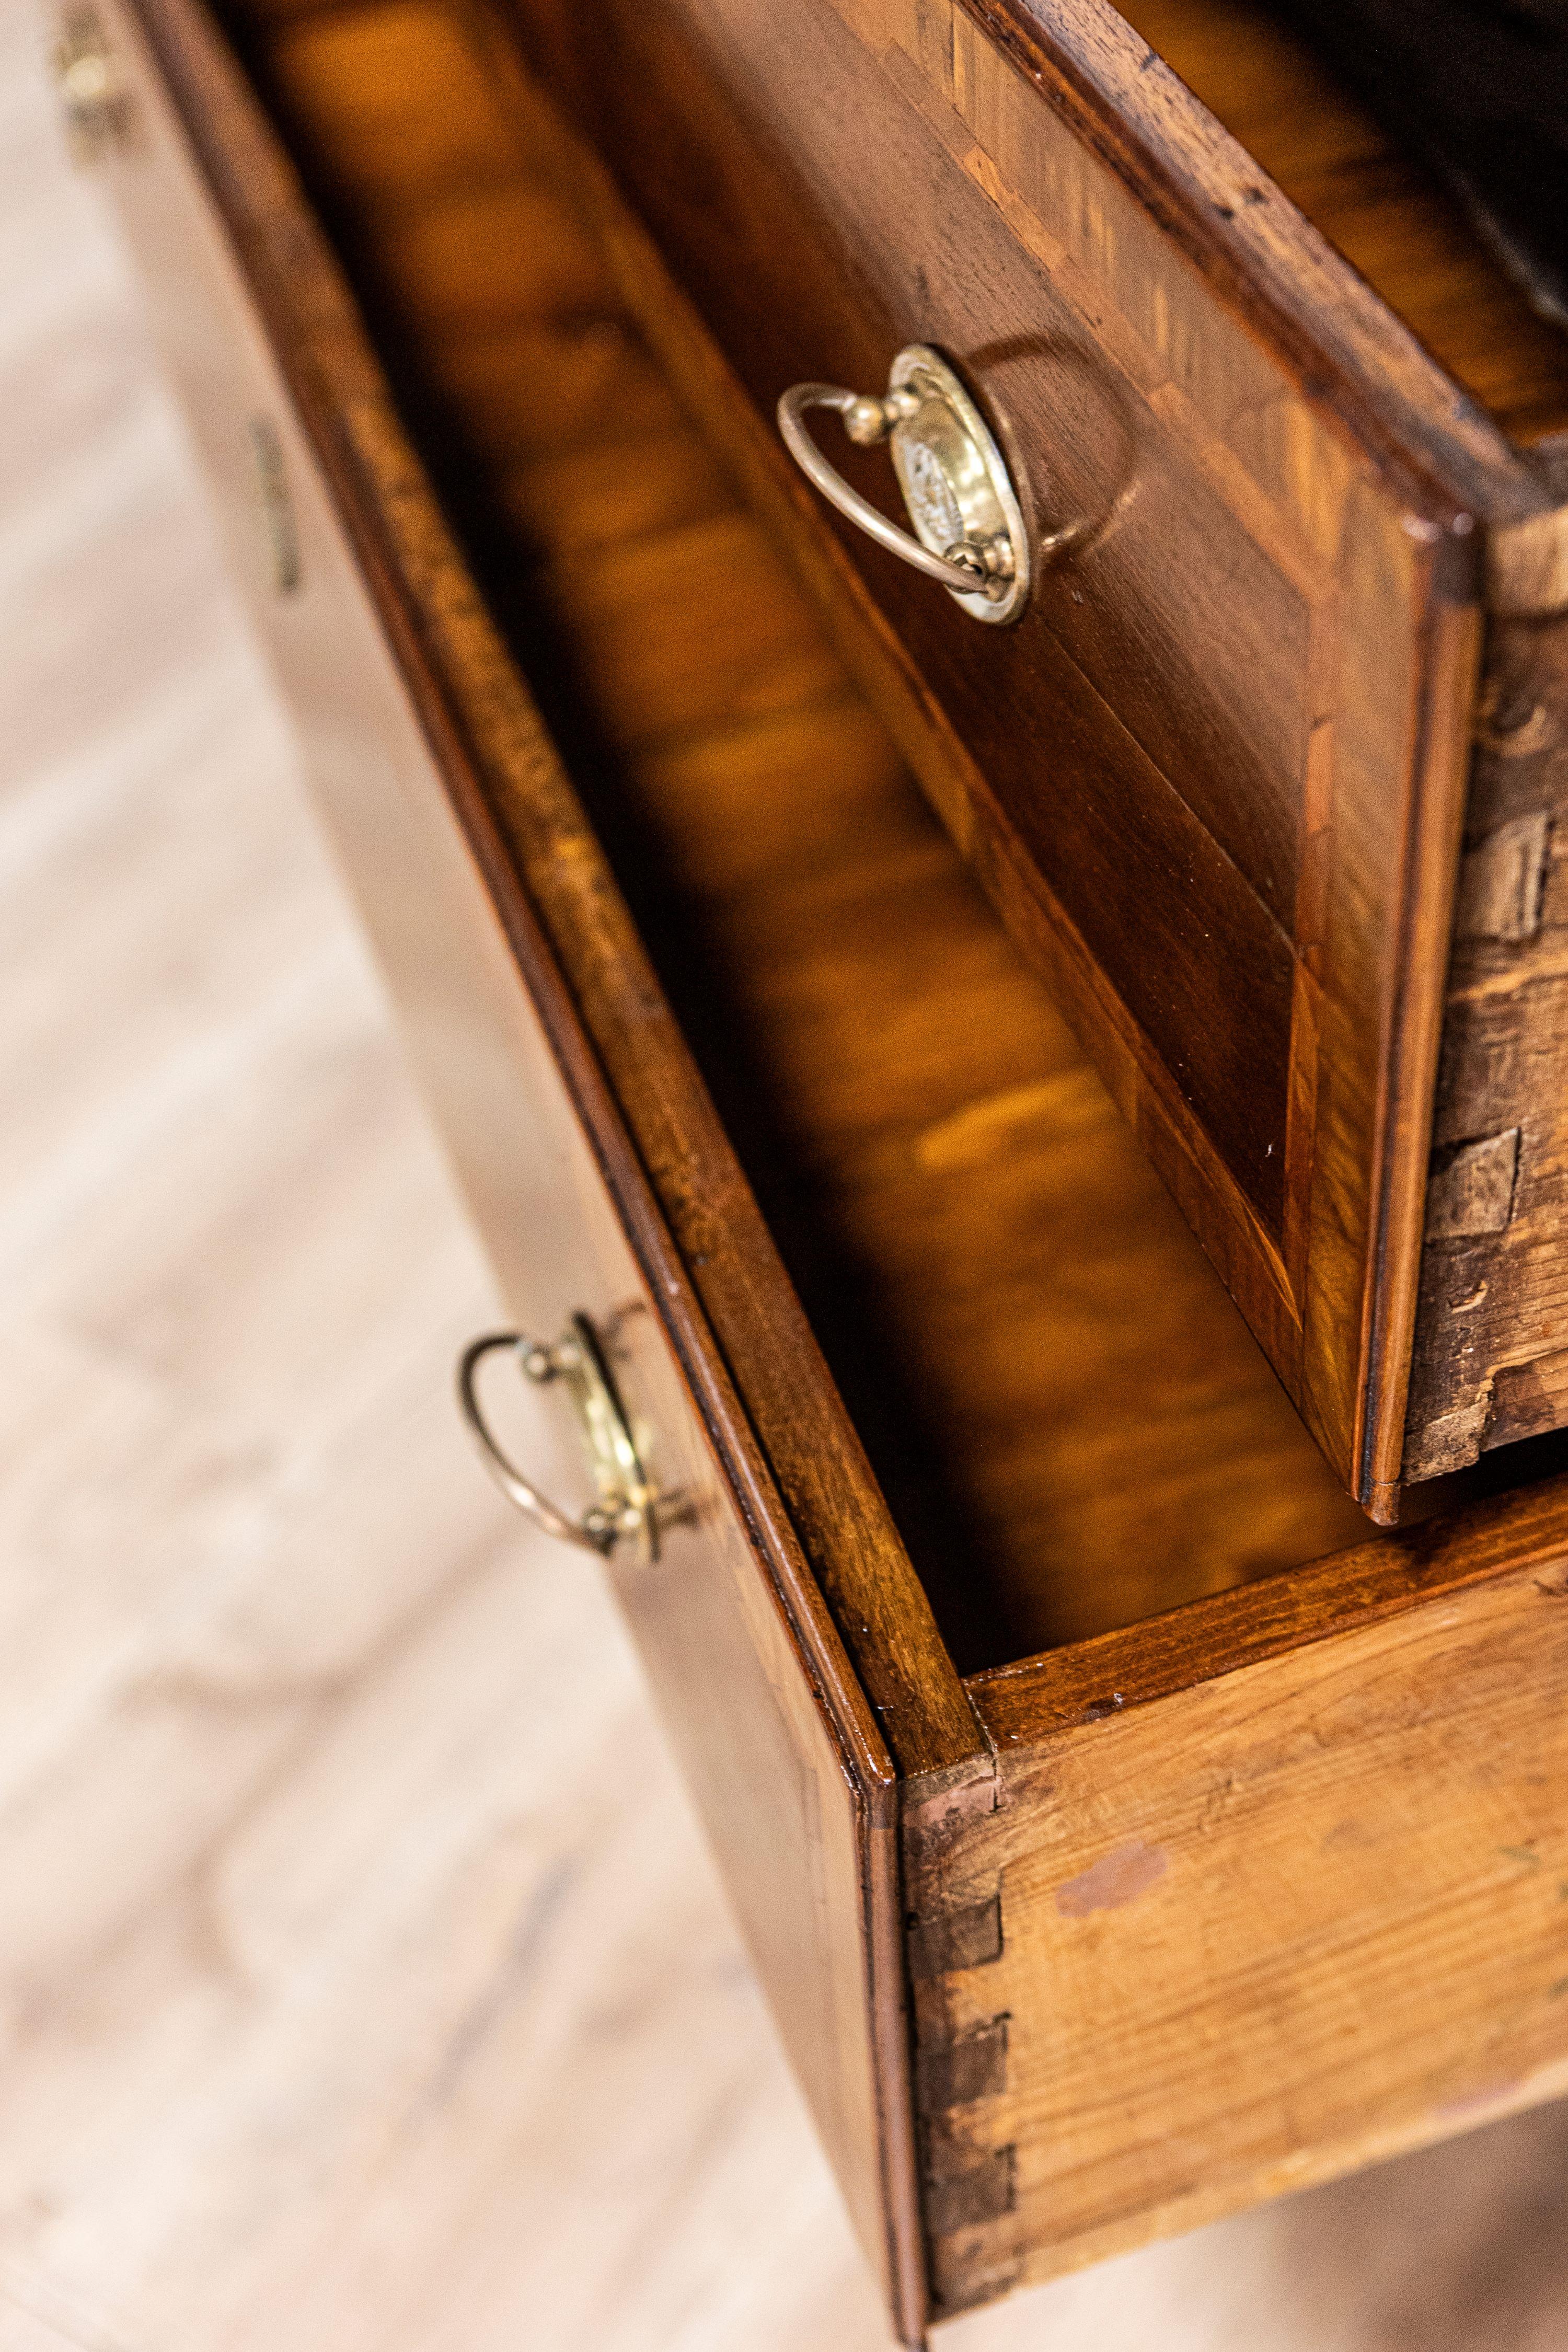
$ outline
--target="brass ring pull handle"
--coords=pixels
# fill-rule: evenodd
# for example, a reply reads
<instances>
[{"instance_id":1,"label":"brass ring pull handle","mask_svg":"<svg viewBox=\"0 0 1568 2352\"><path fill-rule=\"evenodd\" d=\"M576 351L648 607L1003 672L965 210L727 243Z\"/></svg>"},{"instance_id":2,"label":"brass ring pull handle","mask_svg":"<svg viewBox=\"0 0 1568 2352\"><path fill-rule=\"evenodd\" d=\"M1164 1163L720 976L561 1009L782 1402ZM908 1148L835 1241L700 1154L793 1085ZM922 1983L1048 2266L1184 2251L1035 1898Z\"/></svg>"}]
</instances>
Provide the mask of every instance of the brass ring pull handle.
<instances>
[{"instance_id":1,"label":"brass ring pull handle","mask_svg":"<svg viewBox=\"0 0 1568 2352\"><path fill-rule=\"evenodd\" d=\"M640 1558L650 1563L658 1557L658 1506L597 1334L585 1315L574 1314L559 1341L545 1346L514 1331L488 1333L467 1346L458 1362L457 1381L460 1409L492 1478L510 1500L548 1535L605 1558L622 1539L635 1539ZM548 1500L517 1468L490 1431L477 1392L479 1369L487 1356L504 1350L513 1352L523 1376L540 1385L561 1381L575 1409L598 1499L575 1520Z\"/></svg>"},{"instance_id":2,"label":"brass ring pull handle","mask_svg":"<svg viewBox=\"0 0 1568 2352\"><path fill-rule=\"evenodd\" d=\"M1002 451L961 380L934 349L916 344L900 352L890 369L888 392L880 398L823 383L799 383L784 394L776 409L780 432L795 462L831 504L883 548L943 586L974 617L994 624L1016 619L1028 598L1031 556L1022 512ZM850 440L860 446L887 442L915 536L898 528L838 475L805 428L805 415L814 407L836 410Z\"/></svg>"}]
</instances>

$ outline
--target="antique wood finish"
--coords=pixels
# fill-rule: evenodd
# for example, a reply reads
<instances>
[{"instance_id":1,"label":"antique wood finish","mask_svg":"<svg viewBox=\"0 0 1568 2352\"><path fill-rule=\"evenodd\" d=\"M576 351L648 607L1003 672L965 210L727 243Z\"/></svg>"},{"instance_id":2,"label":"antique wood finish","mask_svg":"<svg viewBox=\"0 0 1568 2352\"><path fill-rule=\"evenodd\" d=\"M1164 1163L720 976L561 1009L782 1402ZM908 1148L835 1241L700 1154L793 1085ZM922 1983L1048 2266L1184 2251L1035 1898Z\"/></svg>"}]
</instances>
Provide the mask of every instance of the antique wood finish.
<instances>
[{"instance_id":1,"label":"antique wood finish","mask_svg":"<svg viewBox=\"0 0 1568 2352\"><path fill-rule=\"evenodd\" d=\"M1355 268L1465 390L1511 438L1528 442L1568 425L1568 335L1540 315L1460 208L1262 0L1128 0L1121 12L1307 218Z\"/></svg>"},{"instance_id":2,"label":"antique wood finish","mask_svg":"<svg viewBox=\"0 0 1568 2352\"><path fill-rule=\"evenodd\" d=\"M1090 5L975 22L962 10L803 3L788 18L731 0L609 11L607 22L532 0L515 10L531 53L570 99L764 412L792 376L876 383L890 350L918 335L949 347L981 387L1032 486L1043 528L1079 527L1080 541L1046 572L1024 623L985 639L892 561L856 547L852 559L966 750L977 863L1036 953L1337 1470L1383 1516L1400 1466L1431 1082L1478 645L1477 518L1505 531L1553 509L1550 490L1110 10Z\"/></svg>"},{"instance_id":3,"label":"antique wood finish","mask_svg":"<svg viewBox=\"0 0 1568 2352\"><path fill-rule=\"evenodd\" d=\"M1568 364L1568 341L1536 319L1448 206L1285 37L1269 32L1250 10L1174 0L1146 18L1207 103L1279 172L1287 192L1341 241L1443 357L1516 425L1552 420ZM957 838L975 861L1064 1003L1078 1005L1082 974L1040 919L1034 876L995 833L975 835L973 813L984 786L893 641L866 631L866 604L837 545L803 524L801 484L755 416L647 237L618 203L593 153L578 151L574 177L595 199L595 221L626 296L677 382L745 480L748 494L775 524L833 616L839 640ZM1530 1277L1553 1244L1553 1200L1531 1222L1532 1258L1517 1260L1507 1328L1466 1327L1461 1346L1441 1302L1447 1273L1440 1244L1428 1244L1404 1482L1433 1476L1518 1433L1512 1418L1476 1412L1474 1402L1552 1315L1555 1297L1548 1278L1538 1293ZM1550 604L1564 589L1552 573L1550 511L1534 535L1521 533L1498 594L1521 612ZM1442 1084L1446 1095L1465 1099L1488 1085L1487 1044L1451 1005ZM1554 1000L1541 990L1519 1001L1514 1026L1519 1068L1538 1070L1554 1049ZM1203 1223L1204 1185L1190 1166L1164 1171L1195 1226ZM1128 1052L1112 1066L1118 1099L1137 1116L1137 1060ZM1101 989L1079 1025L1104 1020L1102 1048L1115 1045L1117 1008ZM506 82L510 62L474 16L473 36L487 47L489 74ZM1537 733L1561 702L1561 680L1544 675ZM1456 1420L1442 1382L1467 1387L1468 1420ZM1304 115L1290 100L1296 80L1314 97ZM1545 1087L1534 1111L1539 1121L1554 1095ZM1482 830L1477 796L1468 822Z\"/></svg>"},{"instance_id":4,"label":"antique wood finish","mask_svg":"<svg viewBox=\"0 0 1568 2352\"><path fill-rule=\"evenodd\" d=\"M605 1322L663 1480L693 1498L663 1566L615 1578L858 2223L907 2340L941 2312L1540 2097L1568 2083L1557 1853L1568 1487L1552 1483L1346 1549L1356 1518L1079 1054L631 326L590 223L605 227L624 289L645 254L468 0L258 13L259 69L333 220L486 590L480 594L405 436L357 312L275 138L194 0L134 0L183 131L145 75L142 132L113 171L258 617L309 742L323 806L400 1001L417 1066L519 1317L545 1329L582 1306ZM1553 905L1537 796L1494 803L1464 877L1460 920L1510 972L1507 910ZM728 412L723 375L679 310L668 331L705 413ZM1518 623L1527 675L1552 657L1555 623ZM1465 1199L1501 1195L1496 1152L1454 1180ZM563 1434L542 1418L528 1438L564 1483ZM903 670L889 707L913 730L922 688ZM657 953L646 954L597 835L602 831ZM579 805L550 731L564 740L595 805ZM541 683L550 726L519 681L514 647Z\"/></svg>"},{"instance_id":5,"label":"antique wood finish","mask_svg":"<svg viewBox=\"0 0 1568 2352\"><path fill-rule=\"evenodd\" d=\"M1377 1541L1331 1562L970 1684L999 1760L994 1811L932 1811L910 1824L909 1882L936 2307L952 2309L1402 2149L1568 2089L1563 1906L1568 1864L1558 1791L1568 1706L1568 1491L1561 1480L1531 1497Z\"/></svg>"},{"instance_id":6,"label":"antique wood finish","mask_svg":"<svg viewBox=\"0 0 1568 2352\"><path fill-rule=\"evenodd\" d=\"M925 2290L912 2186L891 1759L779 1504L685 1273L494 824L486 795L566 796L552 750L454 555L336 275L274 142L204 19L182 0L137 12L213 185L202 185L151 72L135 77L142 134L115 174L118 205L158 290L157 326L210 468L255 607L301 730L321 803L394 990L416 1066L510 1299L527 1325L548 1333L582 1307L614 1332L622 1382L653 1434L657 1476L691 1499L689 1523L669 1531L665 1565L644 1570L616 1563L614 1579L856 2221L904 2334L919 2337ZM297 531L298 584L279 593L242 458L258 416L276 434ZM900 1720L911 1752L940 1769L957 1744L942 1721L942 1680L937 1673ZM658 1032L657 1000L640 981L644 1053ZM256 298L288 369L280 373L251 306ZM571 1466L546 1433L533 1436L564 1480ZM133 20L115 16L117 47L135 57Z\"/></svg>"},{"instance_id":7,"label":"antique wood finish","mask_svg":"<svg viewBox=\"0 0 1568 2352\"><path fill-rule=\"evenodd\" d=\"M1213 110L1277 171L1287 192L1347 247L1447 361L1518 428L1552 418L1565 341L1531 314L1445 203L1286 36L1262 26L1251 9L1168 0L1139 18ZM1555 1199L1523 1192L1535 1203L1525 1232L1509 1236L1508 1306L1459 1328L1445 1302L1453 1292L1443 1234L1428 1244L1404 1480L1425 1478L1542 1425L1552 1383L1534 1381L1531 1413L1491 1412L1488 1399L1500 1372L1510 1387L1521 1361L1546 1353L1535 1341L1552 1331L1555 1299L1547 1262L1554 1249ZM612 203L596 208L626 282L658 330L689 394L694 390L732 444L734 404L713 398L719 377L679 322L680 297L654 283L658 265ZM1447 1098L1468 1104L1493 1083L1491 1046L1457 995L1450 1008L1441 1088ZM984 839L977 846L996 895L1011 906L1061 994L1072 1002L1074 977L1040 928L1028 881ZM975 850L968 812L977 784L951 741L923 763L925 780L960 838ZM1538 1071L1554 1048L1554 998L1539 990L1519 996L1509 1019L1515 1066ZM933 729L931 710L906 691L903 709L890 714L906 749ZM1468 822L1472 838L1486 831L1486 774L1477 774ZM1445 1178L1456 1132L1439 1113L1437 1177ZM1550 666L1541 679L1543 725L1562 693ZM752 467L752 484L777 510L775 482ZM489 43L487 69L505 80L509 61ZM1201 1191L1181 1192L1190 1214L1201 1219ZM1514 601L1531 603L1530 583L1514 580ZM1289 102L1298 87L1313 98L1305 111Z\"/></svg>"},{"instance_id":8,"label":"antique wood finish","mask_svg":"<svg viewBox=\"0 0 1568 2352\"><path fill-rule=\"evenodd\" d=\"M824 1565L823 1575L847 1574L842 1612L877 1633L860 1664L906 1769L940 1769L973 1745L973 1723L884 1510L680 1034L663 1003L615 882L517 673L458 558L389 402L384 377L281 152L210 32L197 45L184 20L160 41L163 19L152 8L137 12L176 96L265 327L396 652L436 744L492 891L522 908L519 862L602 1061L649 1168L663 1212L680 1231L691 1279L709 1313L753 1320L747 1337L756 1356L811 1368L792 1396L793 1434L780 1428L776 1447L799 1465L799 1510L851 1556L851 1566ZM243 511L254 509L246 455L236 484L233 436L208 459ZM574 1073L593 1066L572 1024L556 1045ZM125 174L125 203L157 184ZM168 296L156 266L153 228L146 243L155 290ZM548 1026L559 995L539 982ZM653 386L653 404L669 415L668 395Z\"/></svg>"}]
</instances>

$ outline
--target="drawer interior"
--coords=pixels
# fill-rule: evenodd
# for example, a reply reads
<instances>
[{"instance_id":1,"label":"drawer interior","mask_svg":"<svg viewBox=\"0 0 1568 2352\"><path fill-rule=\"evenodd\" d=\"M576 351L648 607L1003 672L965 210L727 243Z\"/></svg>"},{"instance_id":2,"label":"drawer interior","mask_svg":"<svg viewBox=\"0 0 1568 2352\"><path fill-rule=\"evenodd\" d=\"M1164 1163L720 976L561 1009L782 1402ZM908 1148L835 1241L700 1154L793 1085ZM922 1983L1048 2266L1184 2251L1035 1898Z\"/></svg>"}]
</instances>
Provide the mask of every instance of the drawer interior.
<instances>
[{"instance_id":1,"label":"drawer interior","mask_svg":"<svg viewBox=\"0 0 1568 2352\"><path fill-rule=\"evenodd\" d=\"M1538 311L1458 201L1369 110L1321 58L1261 0L1119 0L1120 12L1253 156L1313 224L1348 258L1456 380L1512 438L1524 444L1568 428L1568 331ZM1528 10L1497 10L1499 16L1528 17Z\"/></svg>"},{"instance_id":2,"label":"drawer interior","mask_svg":"<svg viewBox=\"0 0 1568 2352\"><path fill-rule=\"evenodd\" d=\"M1340 1490L1179 1213L847 676L816 616L633 330L574 188L573 151L477 17L422 0L271 18L241 37L346 262L450 515L566 757L858 1426L960 1671L973 1674L1364 1541L1368 1524ZM1468 1475L1468 1491L1540 1472L1539 1446Z\"/></svg>"}]
</instances>

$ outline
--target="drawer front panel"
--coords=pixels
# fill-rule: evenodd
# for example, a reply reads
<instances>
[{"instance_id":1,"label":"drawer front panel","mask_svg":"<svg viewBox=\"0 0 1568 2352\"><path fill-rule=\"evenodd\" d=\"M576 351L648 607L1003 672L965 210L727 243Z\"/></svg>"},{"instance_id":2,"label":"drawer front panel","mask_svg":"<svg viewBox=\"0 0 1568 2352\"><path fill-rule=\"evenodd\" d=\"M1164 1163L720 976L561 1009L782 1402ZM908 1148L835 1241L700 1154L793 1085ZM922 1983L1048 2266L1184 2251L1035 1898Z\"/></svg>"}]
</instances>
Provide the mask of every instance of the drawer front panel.
<instances>
[{"instance_id":1,"label":"drawer front panel","mask_svg":"<svg viewBox=\"0 0 1568 2352\"><path fill-rule=\"evenodd\" d=\"M1452 390L1110 10L1082 0L1048 16L1152 120L1175 124L1211 216L1256 213L1304 308L1321 305L1331 345L1303 352L1258 292L1255 308L1184 250L1173 192L1105 160L1042 69L1026 75L950 0L606 1L611 29L551 0L506 0L527 54L585 126L749 394L759 427L789 382L811 377L879 390L900 345L931 341L954 358L991 413L1042 532L1070 528L1075 543L1045 565L1016 627L979 629L942 592L833 517L843 557L959 747L980 868L1006 867L1005 910L1037 952L1305 1415L1346 1481L1368 1496L1397 1470L1430 1093L1478 636L1462 484L1478 504L1509 453L1480 419L1454 423ZM888 505L893 480L882 452L853 453L827 423L824 446L858 489Z\"/></svg>"},{"instance_id":2,"label":"drawer front panel","mask_svg":"<svg viewBox=\"0 0 1568 2352\"><path fill-rule=\"evenodd\" d=\"M613 1336L613 1362L658 1486L688 1500L653 1566L616 1558L611 1571L662 1713L863 2242L906 2333L919 2331L924 2296L904 2081L890 1769L872 1722L825 1689L852 1684L823 1615L803 1627L773 1571L753 1502L742 1515L722 1436L729 1400L702 1393L688 1328L670 1320L681 1275L670 1257L649 1284L650 1209L635 1248L584 1122L581 1092L596 1079L579 1036L569 1089L558 1052L571 1013L557 984L548 1037L521 965L549 982L549 954L519 896L507 899L458 815L426 705L407 677L408 646L371 589L321 472L254 298L132 18L108 18L137 86L141 135L112 172L113 194L145 274L161 342L201 448L236 564L298 726L314 793L391 989L410 1056L491 1258L508 1309L531 1333L552 1339L577 1310ZM370 396L339 416L386 509L428 538L441 528L387 411ZM182 63L211 77L213 113L238 153L249 139L268 164L268 145L223 56L194 15L181 21ZM534 1413L528 1468L548 1493L584 1495L584 1466L552 1391ZM489 689L510 696L519 768L551 755L510 674ZM597 1097L586 1107L602 1143L614 1109ZM561 1552L562 1575L585 1573L581 1555ZM571 1803L572 1762L561 1758L562 1802Z\"/></svg>"}]
</instances>

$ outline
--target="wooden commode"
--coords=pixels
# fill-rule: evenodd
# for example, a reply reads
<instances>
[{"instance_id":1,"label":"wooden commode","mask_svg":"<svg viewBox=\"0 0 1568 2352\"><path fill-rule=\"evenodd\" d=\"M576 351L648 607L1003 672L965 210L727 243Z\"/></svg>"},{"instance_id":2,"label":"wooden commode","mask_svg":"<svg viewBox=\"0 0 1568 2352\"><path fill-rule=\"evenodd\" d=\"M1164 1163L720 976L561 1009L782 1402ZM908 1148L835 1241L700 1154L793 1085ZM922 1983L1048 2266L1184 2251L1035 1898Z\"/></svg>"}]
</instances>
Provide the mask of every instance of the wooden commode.
<instances>
[{"instance_id":1,"label":"wooden commode","mask_svg":"<svg viewBox=\"0 0 1568 2352\"><path fill-rule=\"evenodd\" d=\"M117 204L331 835L519 1334L468 1362L468 1402L516 1499L563 1536L563 1575L607 1567L899 2336L1036 2280L1568 2090L1568 334L1542 320L1453 204L1285 31L1234 0L236 0L221 28L195 0L105 0L67 12L58 53L72 132Z\"/></svg>"}]
</instances>

